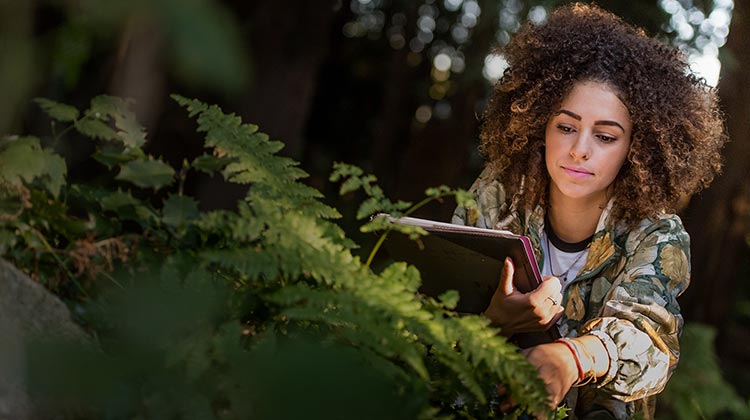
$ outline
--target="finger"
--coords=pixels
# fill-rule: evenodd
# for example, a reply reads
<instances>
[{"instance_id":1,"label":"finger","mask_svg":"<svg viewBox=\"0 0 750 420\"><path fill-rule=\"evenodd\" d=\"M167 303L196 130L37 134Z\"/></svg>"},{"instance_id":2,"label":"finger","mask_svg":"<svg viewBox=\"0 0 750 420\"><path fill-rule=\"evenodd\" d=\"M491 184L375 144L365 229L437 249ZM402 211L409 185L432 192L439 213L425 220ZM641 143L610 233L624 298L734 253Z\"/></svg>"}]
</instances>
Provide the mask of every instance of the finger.
<instances>
[{"instance_id":1,"label":"finger","mask_svg":"<svg viewBox=\"0 0 750 420\"><path fill-rule=\"evenodd\" d=\"M550 321L547 325L547 327L551 327L552 325L556 324L563 315L564 313L564 309L563 307L559 307L559 309L553 316Z\"/></svg>"},{"instance_id":2,"label":"finger","mask_svg":"<svg viewBox=\"0 0 750 420\"><path fill-rule=\"evenodd\" d=\"M501 272L501 276L500 281L499 288L503 293L506 296L513 294L514 290L513 280L514 272L514 266L511 257L506 257L503 264L503 268Z\"/></svg>"},{"instance_id":3,"label":"finger","mask_svg":"<svg viewBox=\"0 0 750 420\"><path fill-rule=\"evenodd\" d=\"M546 297L545 299L546 303L553 307L560 306L562 305L562 301L563 297L561 293L556 293L558 294L553 294Z\"/></svg>"},{"instance_id":4,"label":"finger","mask_svg":"<svg viewBox=\"0 0 750 420\"><path fill-rule=\"evenodd\" d=\"M544 290L548 296L555 296L561 293L562 289L562 284L559 278L552 276L550 276L545 278L536 290Z\"/></svg>"}]
</instances>

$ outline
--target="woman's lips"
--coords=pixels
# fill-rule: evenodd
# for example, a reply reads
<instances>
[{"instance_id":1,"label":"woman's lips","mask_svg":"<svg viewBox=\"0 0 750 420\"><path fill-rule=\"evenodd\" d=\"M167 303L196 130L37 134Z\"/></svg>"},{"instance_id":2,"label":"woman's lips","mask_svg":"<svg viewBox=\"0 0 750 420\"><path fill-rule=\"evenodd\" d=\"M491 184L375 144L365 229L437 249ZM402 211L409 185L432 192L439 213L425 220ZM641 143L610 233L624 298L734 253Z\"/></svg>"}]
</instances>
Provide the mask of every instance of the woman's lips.
<instances>
[{"instance_id":1,"label":"woman's lips","mask_svg":"<svg viewBox=\"0 0 750 420\"><path fill-rule=\"evenodd\" d=\"M586 178L593 176L593 173L589 172L583 168L575 167L567 167L563 166L562 168L566 174L572 177L577 179Z\"/></svg>"}]
</instances>

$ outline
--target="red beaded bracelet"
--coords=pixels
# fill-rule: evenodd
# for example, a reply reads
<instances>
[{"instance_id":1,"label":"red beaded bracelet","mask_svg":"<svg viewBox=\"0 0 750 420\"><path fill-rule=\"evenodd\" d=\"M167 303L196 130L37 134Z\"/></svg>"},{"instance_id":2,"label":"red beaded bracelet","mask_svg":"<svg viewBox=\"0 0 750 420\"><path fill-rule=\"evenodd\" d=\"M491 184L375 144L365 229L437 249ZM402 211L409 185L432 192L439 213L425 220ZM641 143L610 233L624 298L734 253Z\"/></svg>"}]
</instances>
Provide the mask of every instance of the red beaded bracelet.
<instances>
[{"instance_id":1,"label":"red beaded bracelet","mask_svg":"<svg viewBox=\"0 0 750 420\"><path fill-rule=\"evenodd\" d=\"M578 379L576 384L581 384L585 379L585 373L582 366L576 349L572 343L566 338L560 338L554 342L559 342L567 346L573 355L576 365L578 372Z\"/></svg>"}]
</instances>

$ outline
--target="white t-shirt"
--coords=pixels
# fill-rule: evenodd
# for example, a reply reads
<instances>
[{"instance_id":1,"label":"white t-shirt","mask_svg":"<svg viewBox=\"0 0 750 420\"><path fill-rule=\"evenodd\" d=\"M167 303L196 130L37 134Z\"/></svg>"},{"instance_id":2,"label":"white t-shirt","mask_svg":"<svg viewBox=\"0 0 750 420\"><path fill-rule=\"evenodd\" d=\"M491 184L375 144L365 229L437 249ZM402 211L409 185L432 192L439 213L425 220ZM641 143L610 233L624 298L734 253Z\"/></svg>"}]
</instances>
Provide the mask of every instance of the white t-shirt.
<instances>
[{"instance_id":1,"label":"white t-shirt","mask_svg":"<svg viewBox=\"0 0 750 420\"><path fill-rule=\"evenodd\" d=\"M547 236L547 232L543 228L541 235L542 252L544 253L544 264L542 271L542 276L557 276L560 280L564 291L567 286L577 275L585 263L588 254L589 248L587 247L580 251L576 252L568 252L558 249Z\"/></svg>"}]
</instances>

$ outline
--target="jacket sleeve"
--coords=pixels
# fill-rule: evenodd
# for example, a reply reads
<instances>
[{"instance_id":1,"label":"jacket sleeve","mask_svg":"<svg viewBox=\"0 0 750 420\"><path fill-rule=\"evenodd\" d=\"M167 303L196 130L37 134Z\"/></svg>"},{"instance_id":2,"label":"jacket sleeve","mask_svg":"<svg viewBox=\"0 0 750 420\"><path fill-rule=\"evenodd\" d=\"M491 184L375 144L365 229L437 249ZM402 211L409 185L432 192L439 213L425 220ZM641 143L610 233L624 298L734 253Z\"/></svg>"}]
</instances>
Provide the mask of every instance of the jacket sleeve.
<instances>
[{"instance_id":1,"label":"jacket sleeve","mask_svg":"<svg viewBox=\"0 0 750 420\"><path fill-rule=\"evenodd\" d=\"M474 182L469 191L473 193L477 207L469 209L459 206L456 208L452 217L451 223L456 224L491 229L496 225L499 220L499 215L504 211L506 206L505 199L505 190L501 183L493 179L489 175L489 170L485 169Z\"/></svg>"},{"instance_id":2,"label":"jacket sleeve","mask_svg":"<svg viewBox=\"0 0 750 420\"><path fill-rule=\"evenodd\" d=\"M655 221L645 222L628 235L625 246L624 267L614 279L604 299L599 315L586 323L578 335L591 334L601 339L610 357L609 371L596 386L617 399L627 402L660 392L675 369L679 356L678 338L684 322L676 299L688 286L690 279L689 237L677 215L664 215Z\"/></svg>"}]
</instances>

